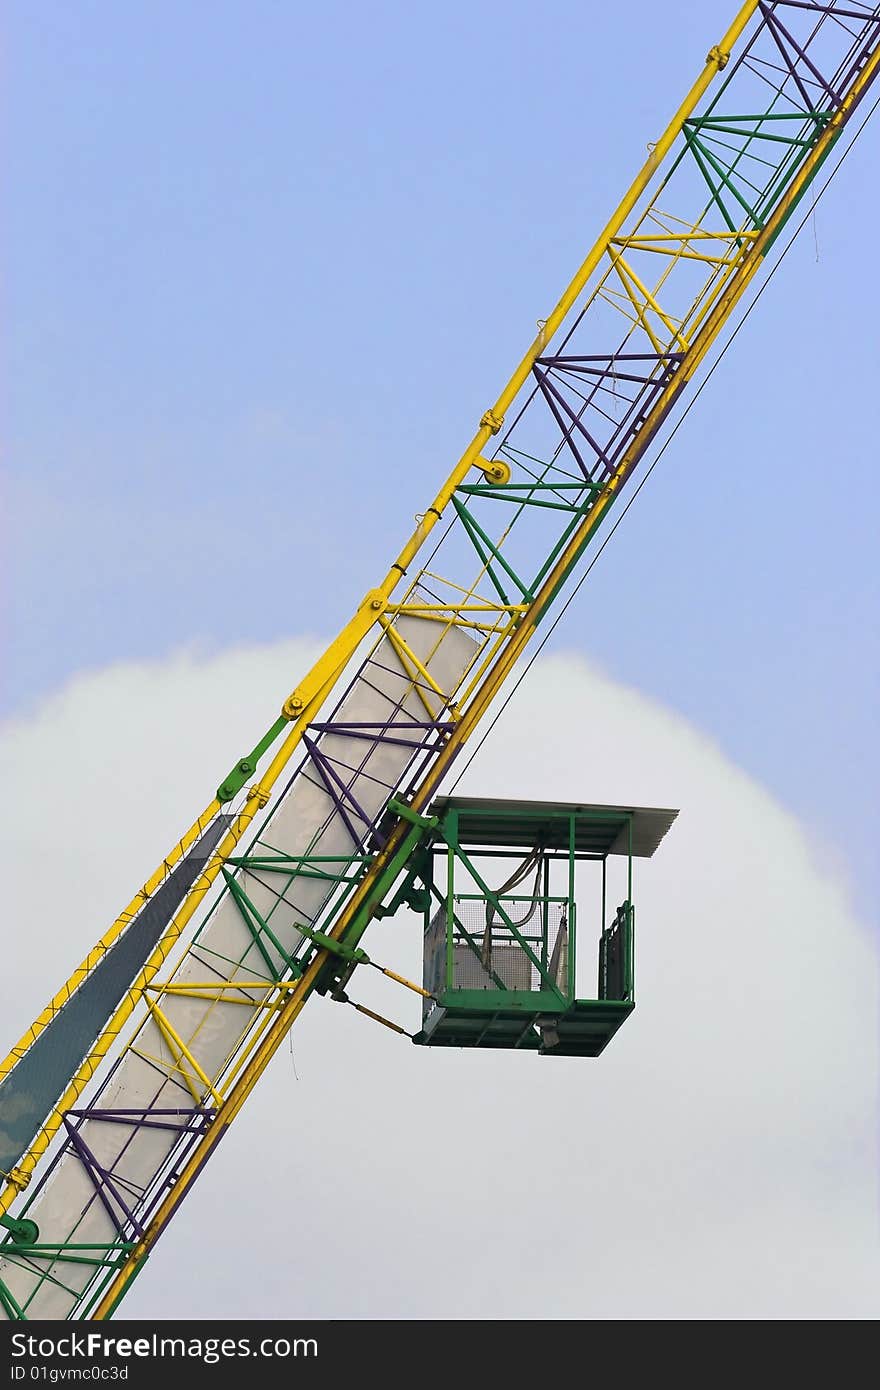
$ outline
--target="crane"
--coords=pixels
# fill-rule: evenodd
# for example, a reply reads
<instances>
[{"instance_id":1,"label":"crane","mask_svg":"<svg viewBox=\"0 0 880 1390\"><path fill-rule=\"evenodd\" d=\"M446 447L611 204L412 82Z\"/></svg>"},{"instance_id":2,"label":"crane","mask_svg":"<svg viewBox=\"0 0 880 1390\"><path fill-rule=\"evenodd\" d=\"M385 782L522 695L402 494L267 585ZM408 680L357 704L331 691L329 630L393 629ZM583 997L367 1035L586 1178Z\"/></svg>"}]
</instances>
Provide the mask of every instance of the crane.
<instances>
[{"instance_id":1,"label":"crane","mask_svg":"<svg viewBox=\"0 0 880 1390\"><path fill-rule=\"evenodd\" d=\"M110 1318L308 1001L323 994L371 1013L352 998L359 972L376 967L423 1000L418 1046L509 1047L554 1056L598 1057L634 1006L632 890L607 920L603 893L598 1000L576 1000L573 868L578 858L625 860L652 855L676 819L673 809L476 801L441 795L446 779L540 628L570 589L595 538L619 511L618 499L693 380L871 85L880 62L880 7L853 0L746 0L718 41L634 180L398 553L318 660L285 696L276 719L226 773L201 812L0 1064L0 1313L9 1320ZM405 906L424 917L425 965L421 986L372 960L362 944L370 923ZM494 856L507 878L493 888L485 865Z\"/></svg>"}]
</instances>

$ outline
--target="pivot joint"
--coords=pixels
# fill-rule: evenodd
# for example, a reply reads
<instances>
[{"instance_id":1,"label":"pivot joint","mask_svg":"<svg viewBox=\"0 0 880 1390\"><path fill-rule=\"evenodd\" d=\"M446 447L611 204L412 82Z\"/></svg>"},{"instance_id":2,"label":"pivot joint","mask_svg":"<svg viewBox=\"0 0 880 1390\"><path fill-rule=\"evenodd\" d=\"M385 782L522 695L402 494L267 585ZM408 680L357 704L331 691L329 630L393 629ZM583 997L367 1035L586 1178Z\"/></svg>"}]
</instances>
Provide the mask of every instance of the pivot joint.
<instances>
[{"instance_id":1,"label":"pivot joint","mask_svg":"<svg viewBox=\"0 0 880 1390\"><path fill-rule=\"evenodd\" d=\"M217 789L216 798L221 804L231 801L243 787L247 779L256 769L256 761L250 757L245 757L238 762L227 777Z\"/></svg>"},{"instance_id":2,"label":"pivot joint","mask_svg":"<svg viewBox=\"0 0 880 1390\"><path fill-rule=\"evenodd\" d=\"M27 1218L14 1218L6 1214L0 1214L0 1226L5 1227L20 1245L34 1245L39 1238L39 1228L35 1222Z\"/></svg>"},{"instance_id":3,"label":"pivot joint","mask_svg":"<svg viewBox=\"0 0 880 1390\"><path fill-rule=\"evenodd\" d=\"M285 719L291 722L296 720L305 708L305 701L299 690L295 690L286 699L282 707L282 714Z\"/></svg>"},{"instance_id":4,"label":"pivot joint","mask_svg":"<svg viewBox=\"0 0 880 1390\"><path fill-rule=\"evenodd\" d=\"M503 460L498 458L490 460L478 455L474 462L474 466L479 469L490 482L499 485L503 485L509 482L511 475L511 467Z\"/></svg>"},{"instance_id":5,"label":"pivot joint","mask_svg":"<svg viewBox=\"0 0 880 1390\"><path fill-rule=\"evenodd\" d=\"M381 614L387 608L388 598L382 589L373 589L368 592L360 606L362 608L367 608L377 614Z\"/></svg>"}]
</instances>

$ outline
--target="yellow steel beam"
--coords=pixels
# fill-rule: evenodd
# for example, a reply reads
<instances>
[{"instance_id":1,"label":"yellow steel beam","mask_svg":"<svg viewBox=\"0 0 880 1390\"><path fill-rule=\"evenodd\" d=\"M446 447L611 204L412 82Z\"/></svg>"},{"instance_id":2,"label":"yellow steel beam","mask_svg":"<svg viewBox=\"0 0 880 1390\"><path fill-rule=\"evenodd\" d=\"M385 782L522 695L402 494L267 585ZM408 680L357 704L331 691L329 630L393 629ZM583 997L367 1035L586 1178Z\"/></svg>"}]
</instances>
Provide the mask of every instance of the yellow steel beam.
<instances>
[{"instance_id":1,"label":"yellow steel beam","mask_svg":"<svg viewBox=\"0 0 880 1390\"><path fill-rule=\"evenodd\" d=\"M223 1096L214 1086L212 1082L155 1000L145 997L147 1008L159 1031L175 1058L175 1070L179 1071L197 1106L203 1103L204 1097L193 1083L192 1078L181 1064L183 1059L187 1061L205 1090L216 1102L218 1106L222 1104Z\"/></svg>"},{"instance_id":2,"label":"yellow steel beam","mask_svg":"<svg viewBox=\"0 0 880 1390\"><path fill-rule=\"evenodd\" d=\"M627 264L621 255L611 252L612 262L631 304L644 331L658 356L672 349L672 341L665 346L651 327L647 314L651 308L667 329L673 340L677 340L681 350L686 351L689 345L682 337L666 314L662 311L654 298ZM637 299L634 288L644 295L644 303Z\"/></svg>"},{"instance_id":3,"label":"yellow steel beam","mask_svg":"<svg viewBox=\"0 0 880 1390\"><path fill-rule=\"evenodd\" d=\"M419 678L439 697L442 707L453 692L445 692L432 676L426 667L399 632L388 621L382 621L381 625L396 651L399 658L412 678L418 683ZM437 714L422 698L432 719Z\"/></svg>"}]
</instances>

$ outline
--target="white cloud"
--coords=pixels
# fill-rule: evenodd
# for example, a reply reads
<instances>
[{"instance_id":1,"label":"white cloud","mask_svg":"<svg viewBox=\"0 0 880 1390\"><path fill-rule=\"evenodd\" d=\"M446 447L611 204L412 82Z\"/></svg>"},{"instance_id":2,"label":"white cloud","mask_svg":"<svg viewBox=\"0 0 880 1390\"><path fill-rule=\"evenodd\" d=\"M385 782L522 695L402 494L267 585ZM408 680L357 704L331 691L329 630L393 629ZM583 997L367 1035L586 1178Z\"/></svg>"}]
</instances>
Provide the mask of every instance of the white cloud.
<instances>
[{"instance_id":1,"label":"white cloud","mask_svg":"<svg viewBox=\"0 0 880 1390\"><path fill-rule=\"evenodd\" d=\"M347 1009L315 997L269 1069L125 1301L125 1317L514 1318L865 1318L880 1312L876 1194L877 972L870 936L796 821L686 722L567 656L536 663L458 788L478 794L678 806L682 812L654 860L636 866L638 1008L598 1061L414 1048ZM168 663L127 665L77 679L30 718L7 727L0 741L10 817L4 834L8 969L0 986L10 1044L266 726L315 653L305 642L210 656L185 654ZM371 955L418 978L418 924L403 914L370 930ZM352 992L416 1028L418 1002L370 973Z\"/></svg>"}]
</instances>

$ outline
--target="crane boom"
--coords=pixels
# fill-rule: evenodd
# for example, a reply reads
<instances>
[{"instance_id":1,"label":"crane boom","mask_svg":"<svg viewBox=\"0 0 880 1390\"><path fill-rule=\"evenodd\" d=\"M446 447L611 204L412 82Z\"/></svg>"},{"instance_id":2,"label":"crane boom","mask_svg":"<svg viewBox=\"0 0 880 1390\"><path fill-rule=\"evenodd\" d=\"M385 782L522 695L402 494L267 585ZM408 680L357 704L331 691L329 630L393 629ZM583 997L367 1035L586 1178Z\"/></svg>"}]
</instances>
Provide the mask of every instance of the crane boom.
<instances>
[{"instance_id":1,"label":"crane boom","mask_svg":"<svg viewBox=\"0 0 880 1390\"><path fill-rule=\"evenodd\" d=\"M288 698L270 728L224 779L206 807L0 1066L0 1101L18 1125L0 1129L0 1217L8 1232L0 1248L0 1315L12 1319L110 1317L304 1006L366 960L360 942L405 876L438 789L566 585L639 463L692 380L876 75L880 59L880 5L748 0L734 18L609 221L388 571ZM46 1063L60 1054L68 1060L63 1075ZM413 574L430 537L434 550Z\"/></svg>"}]
</instances>

